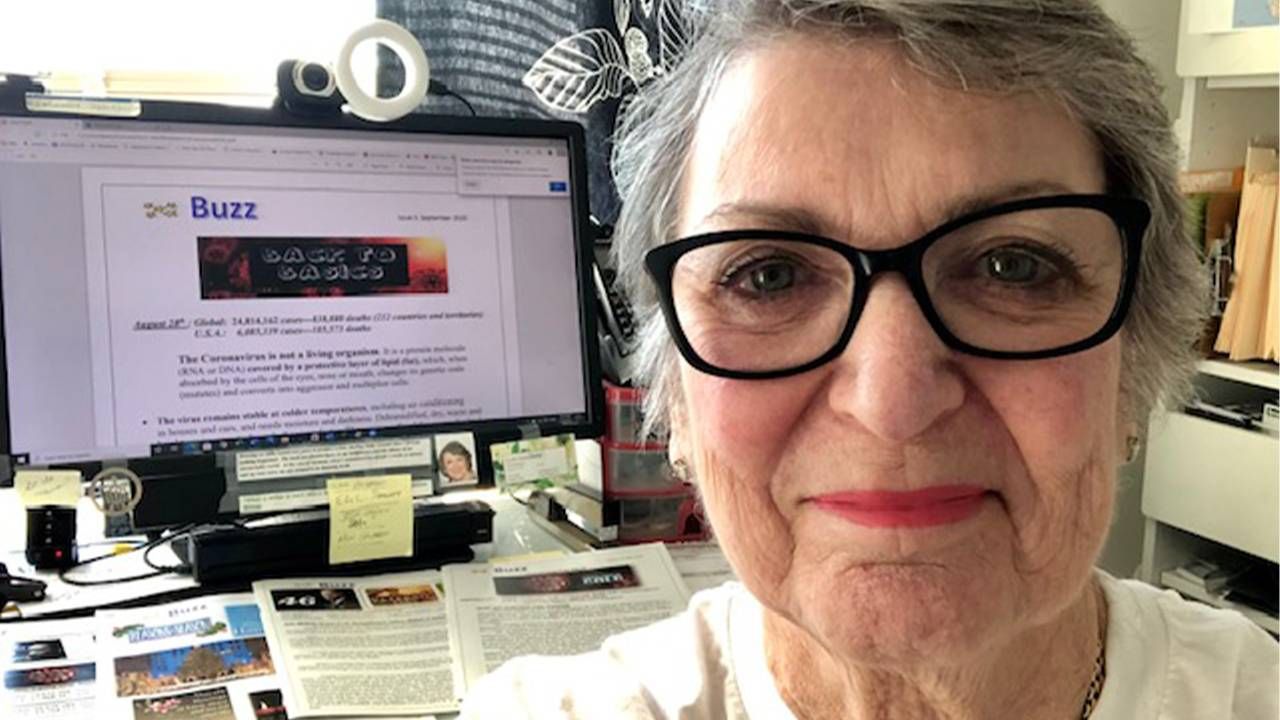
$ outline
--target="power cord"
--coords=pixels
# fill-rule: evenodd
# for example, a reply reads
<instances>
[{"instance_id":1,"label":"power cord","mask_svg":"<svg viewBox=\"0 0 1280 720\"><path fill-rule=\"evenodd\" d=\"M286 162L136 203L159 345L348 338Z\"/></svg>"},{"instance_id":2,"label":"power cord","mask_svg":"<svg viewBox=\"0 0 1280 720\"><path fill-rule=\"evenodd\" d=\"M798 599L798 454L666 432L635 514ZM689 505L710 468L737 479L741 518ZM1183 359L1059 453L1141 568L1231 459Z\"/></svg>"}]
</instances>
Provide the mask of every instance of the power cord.
<instances>
[{"instance_id":1,"label":"power cord","mask_svg":"<svg viewBox=\"0 0 1280 720\"><path fill-rule=\"evenodd\" d=\"M157 565L150 560L150 553L160 545L158 544L148 546L142 550L143 554L143 562L154 571L160 573L173 573L178 574L191 572L191 565L183 564L164 566ZM170 543L179 536L175 534L169 538ZM186 531L189 535L193 529Z\"/></svg>"},{"instance_id":2,"label":"power cord","mask_svg":"<svg viewBox=\"0 0 1280 720\"><path fill-rule=\"evenodd\" d=\"M144 563L153 570L151 572L123 578L114 578L98 580L80 580L68 576L72 570L121 555L116 553L110 553L79 562L69 567L59 570L58 576L61 581L69 585L79 587L89 587L116 584L151 578L172 573L189 572L191 567L185 565L169 566L158 566L150 561L150 552L163 543L172 541L183 535L189 535L198 525L193 523L181 527L171 533L157 537L133 548L129 553L142 551Z\"/></svg>"},{"instance_id":3,"label":"power cord","mask_svg":"<svg viewBox=\"0 0 1280 720\"><path fill-rule=\"evenodd\" d=\"M440 96L447 96L455 98L464 104L472 117L478 116L475 109L465 97L449 88L445 83L431 78L428 82L428 94Z\"/></svg>"}]
</instances>

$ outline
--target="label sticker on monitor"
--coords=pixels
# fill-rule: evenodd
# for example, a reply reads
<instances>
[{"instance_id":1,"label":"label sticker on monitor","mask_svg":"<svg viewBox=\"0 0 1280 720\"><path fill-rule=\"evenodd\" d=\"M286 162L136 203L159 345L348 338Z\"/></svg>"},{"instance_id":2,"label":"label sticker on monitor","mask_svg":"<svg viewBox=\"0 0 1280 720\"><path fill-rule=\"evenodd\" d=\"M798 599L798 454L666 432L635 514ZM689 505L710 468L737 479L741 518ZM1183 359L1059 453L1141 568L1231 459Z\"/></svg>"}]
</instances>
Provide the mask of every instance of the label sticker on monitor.
<instances>
[{"instance_id":1,"label":"label sticker on monitor","mask_svg":"<svg viewBox=\"0 0 1280 720\"><path fill-rule=\"evenodd\" d=\"M275 449L238 452L235 456L236 479L240 482L255 482L285 478L348 473L393 468L432 467L432 445L430 437L414 438L376 440L346 443L309 445Z\"/></svg>"},{"instance_id":2,"label":"label sticker on monitor","mask_svg":"<svg viewBox=\"0 0 1280 720\"><path fill-rule=\"evenodd\" d=\"M135 99L117 98L90 98L74 95L56 95L36 93L27 93L25 100L28 112L39 112L72 113L110 117L138 117L142 110L141 102Z\"/></svg>"},{"instance_id":3,"label":"label sticker on monitor","mask_svg":"<svg viewBox=\"0 0 1280 720\"><path fill-rule=\"evenodd\" d=\"M251 515L292 511L325 506L329 500L325 487L310 489L243 494L238 497L238 510L241 515ZM434 481L428 478L412 480L412 493L414 498L428 497L434 494Z\"/></svg>"}]
</instances>

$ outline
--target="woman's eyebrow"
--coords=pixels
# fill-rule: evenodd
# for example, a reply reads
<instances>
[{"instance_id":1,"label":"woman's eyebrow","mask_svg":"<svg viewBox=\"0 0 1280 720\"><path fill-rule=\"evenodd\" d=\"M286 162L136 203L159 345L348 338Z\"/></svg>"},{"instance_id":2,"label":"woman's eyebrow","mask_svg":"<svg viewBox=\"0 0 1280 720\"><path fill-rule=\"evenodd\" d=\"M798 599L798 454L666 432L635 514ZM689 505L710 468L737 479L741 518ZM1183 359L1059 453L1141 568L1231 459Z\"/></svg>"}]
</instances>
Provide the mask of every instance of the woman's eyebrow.
<instances>
[{"instance_id":1,"label":"woman's eyebrow","mask_svg":"<svg viewBox=\"0 0 1280 720\"><path fill-rule=\"evenodd\" d=\"M699 226L720 225L727 223L770 229L788 230L829 237L843 237L849 231L814 208L754 202L727 202L719 205L701 219ZM1048 179L1034 179L980 188L972 193L960 195L945 202L935 223L935 227L977 211L1005 202L1031 197L1083 192L1060 181Z\"/></svg>"},{"instance_id":2,"label":"woman's eyebrow","mask_svg":"<svg viewBox=\"0 0 1280 720\"><path fill-rule=\"evenodd\" d=\"M936 226L1001 203L1032 197L1063 194L1073 194L1083 192L1059 181L1047 179L1038 179L1004 184L980 189L968 195L962 195L946 203L940 217L935 224Z\"/></svg>"},{"instance_id":3,"label":"woman's eyebrow","mask_svg":"<svg viewBox=\"0 0 1280 720\"><path fill-rule=\"evenodd\" d=\"M748 202L730 202L719 205L701 219L700 226L730 222L768 229L788 230L817 235L831 234L837 227L812 209L795 206L785 206Z\"/></svg>"}]
</instances>

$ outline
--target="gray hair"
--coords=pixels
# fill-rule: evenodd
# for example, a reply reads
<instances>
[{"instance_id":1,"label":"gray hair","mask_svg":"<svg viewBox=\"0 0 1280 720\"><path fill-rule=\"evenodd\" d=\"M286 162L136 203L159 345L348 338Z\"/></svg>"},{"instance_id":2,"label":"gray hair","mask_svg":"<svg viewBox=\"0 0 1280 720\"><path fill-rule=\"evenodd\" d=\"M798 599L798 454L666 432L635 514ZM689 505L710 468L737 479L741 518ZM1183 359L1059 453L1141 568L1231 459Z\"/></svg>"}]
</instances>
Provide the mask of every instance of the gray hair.
<instances>
[{"instance_id":1,"label":"gray hair","mask_svg":"<svg viewBox=\"0 0 1280 720\"><path fill-rule=\"evenodd\" d=\"M1131 38L1089 0L691 0L683 13L689 45L680 64L642 88L628 109L615 142L613 168L623 206L616 227L614 252L623 286L633 300L642 328L636 371L641 383L648 385L646 422L663 426L676 400L678 356L658 309L655 289L642 270L645 251L673 239L681 213L680 198L685 168L698 119L727 67L739 56L785 36L808 35L854 41L871 38L890 41L910 64L940 86L997 93L1035 92L1055 100L1095 136L1103 155L1109 192L1144 199L1152 208L1152 221L1144 239L1139 281L1124 329L1120 419L1145 427L1148 413L1163 393L1178 399L1188 393L1196 359L1194 345L1203 328L1207 304L1207 278L1184 226L1184 204L1176 183L1176 145L1153 71L1137 54Z\"/></svg>"}]
</instances>

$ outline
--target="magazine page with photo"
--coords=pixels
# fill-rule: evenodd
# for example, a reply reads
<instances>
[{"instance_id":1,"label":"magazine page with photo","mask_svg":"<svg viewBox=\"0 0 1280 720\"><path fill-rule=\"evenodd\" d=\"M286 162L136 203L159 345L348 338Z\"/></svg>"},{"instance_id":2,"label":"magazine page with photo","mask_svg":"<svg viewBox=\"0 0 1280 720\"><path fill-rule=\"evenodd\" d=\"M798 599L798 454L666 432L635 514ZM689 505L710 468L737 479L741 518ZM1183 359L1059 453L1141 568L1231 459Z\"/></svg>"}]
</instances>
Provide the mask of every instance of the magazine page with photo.
<instances>
[{"instance_id":1,"label":"magazine page with photo","mask_svg":"<svg viewBox=\"0 0 1280 720\"><path fill-rule=\"evenodd\" d=\"M457 711L450 645L442 576L439 571L422 571L352 578L303 578L254 582L254 594L262 610L268 642L284 673L283 697L291 717L410 715Z\"/></svg>"},{"instance_id":2,"label":"magazine page with photo","mask_svg":"<svg viewBox=\"0 0 1280 720\"><path fill-rule=\"evenodd\" d=\"M266 640L259 610L251 594L232 594L128 610L99 611L94 618L97 641L98 713L95 717L124 720L249 720L260 717L262 707L278 708L277 715L284 716L284 706L271 700L279 690L276 664Z\"/></svg>"},{"instance_id":3,"label":"magazine page with photo","mask_svg":"<svg viewBox=\"0 0 1280 720\"><path fill-rule=\"evenodd\" d=\"M96 672L94 638L94 622L92 617L66 620L32 621L0 625L0 717L13 720L56 717L71 720L94 720L98 717L95 684Z\"/></svg>"}]
</instances>

